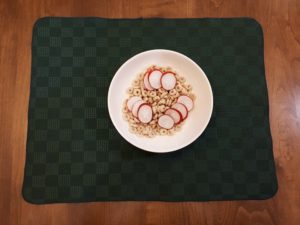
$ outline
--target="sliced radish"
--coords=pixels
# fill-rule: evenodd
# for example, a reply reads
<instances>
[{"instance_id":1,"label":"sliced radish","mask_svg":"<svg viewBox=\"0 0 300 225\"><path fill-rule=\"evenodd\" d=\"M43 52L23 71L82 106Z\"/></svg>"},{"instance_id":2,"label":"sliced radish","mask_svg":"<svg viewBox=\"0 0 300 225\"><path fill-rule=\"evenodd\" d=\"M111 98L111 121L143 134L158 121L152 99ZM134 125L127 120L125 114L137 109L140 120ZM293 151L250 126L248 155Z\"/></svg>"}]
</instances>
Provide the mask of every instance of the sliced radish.
<instances>
[{"instance_id":1,"label":"sliced radish","mask_svg":"<svg viewBox=\"0 0 300 225\"><path fill-rule=\"evenodd\" d=\"M147 72L144 76L144 85L146 89L152 91L150 90L154 90L153 89L150 84L149 81L149 73Z\"/></svg>"},{"instance_id":2,"label":"sliced radish","mask_svg":"<svg viewBox=\"0 0 300 225\"><path fill-rule=\"evenodd\" d=\"M175 124L179 124L182 120L182 114L176 109L170 108L166 110L165 113L167 115L171 116L175 123Z\"/></svg>"},{"instance_id":3,"label":"sliced radish","mask_svg":"<svg viewBox=\"0 0 300 225\"><path fill-rule=\"evenodd\" d=\"M161 87L161 83L160 81L162 74L163 73L159 70L155 69L151 71L148 76L149 82L152 88L157 89L159 89Z\"/></svg>"},{"instance_id":4,"label":"sliced radish","mask_svg":"<svg viewBox=\"0 0 300 225\"><path fill-rule=\"evenodd\" d=\"M159 126L165 129L171 129L174 125L175 123L172 117L168 115L163 115L159 118L158 122Z\"/></svg>"},{"instance_id":5,"label":"sliced radish","mask_svg":"<svg viewBox=\"0 0 300 225\"><path fill-rule=\"evenodd\" d=\"M141 97L138 96L134 96L130 98L127 102L127 107L131 112L132 110L133 106L137 101L142 100Z\"/></svg>"},{"instance_id":6,"label":"sliced radish","mask_svg":"<svg viewBox=\"0 0 300 225\"><path fill-rule=\"evenodd\" d=\"M176 79L173 73L171 72L165 72L161 77L161 83L162 87L166 90L170 90L174 88L176 84Z\"/></svg>"},{"instance_id":7,"label":"sliced radish","mask_svg":"<svg viewBox=\"0 0 300 225\"><path fill-rule=\"evenodd\" d=\"M189 111L193 109L193 104L194 106L193 100L189 97L185 95L183 95L179 97L177 101L177 102L182 104L185 105L188 110Z\"/></svg>"},{"instance_id":8,"label":"sliced radish","mask_svg":"<svg viewBox=\"0 0 300 225\"><path fill-rule=\"evenodd\" d=\"M132 108L132 113L136 118L137 116L138 110L140 106L144 103L146 103L142 100L138 100L137 103L136 101Z\"/></svg>"},{"instance_id":9,"label":"sliced radish","mask_svg":"<svg viewBox=\"0 0 300 225\"><path fill-rule=\"evenodd\" d=\"M142 104L141 104L139 108L137 113L139 121L143 123L149 123L152 119L153 114L152 112L152 108L149 104L145 103L144 103Z\"/></svg>"},{"instance_id":10,"label":"sliced radish","mask_svg":"<svg viewBox=\"0 0 300 225\"><path fill-rule=\"evenodd\" d=\"M188 110L187 110L186 106L181 103L176 103L171 107L175 109L176 109L181 113L182 117L183 120L187 118L188 114Z\"/></svg>"}]
</instances>

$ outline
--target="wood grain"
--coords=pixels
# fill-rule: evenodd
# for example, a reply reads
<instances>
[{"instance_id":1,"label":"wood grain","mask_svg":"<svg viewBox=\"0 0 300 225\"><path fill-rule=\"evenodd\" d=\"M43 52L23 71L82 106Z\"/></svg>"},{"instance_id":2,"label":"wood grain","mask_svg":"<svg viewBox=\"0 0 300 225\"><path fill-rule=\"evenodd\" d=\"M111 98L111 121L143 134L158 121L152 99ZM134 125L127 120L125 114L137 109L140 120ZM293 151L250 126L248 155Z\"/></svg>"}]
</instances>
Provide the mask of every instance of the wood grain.
<instances>
[{"instance_id":1,"label":"wood grain","mask_svg":"<svg viewBox=\"0 0 300 225\"><path fill-rule=\"evenodd\" d=\"M226 0L160 0L142 0L138 1L130 0L113 0L109 1L93 0L63 0L1 0L0 5L0 224L7 225L67 225L88 224L153 225L160 224L185 225L190 224L213 225L298 225L300 220L300 57L300 0L246 0L242 1ZM21 188L23 177L25 157L25 146L27 127L27 115L29 92L31 56L31 33L34 22L41 16L91 16L115 18L160 17L253 17L263 25L265 40L265 55L266 75L269 95L271 126L279 185L279 191L274 198L262 201L239 201L196 203L127 202L117 202L68 204L32 205L25 202L21 196Z\"/></svg>"}]
</instances>

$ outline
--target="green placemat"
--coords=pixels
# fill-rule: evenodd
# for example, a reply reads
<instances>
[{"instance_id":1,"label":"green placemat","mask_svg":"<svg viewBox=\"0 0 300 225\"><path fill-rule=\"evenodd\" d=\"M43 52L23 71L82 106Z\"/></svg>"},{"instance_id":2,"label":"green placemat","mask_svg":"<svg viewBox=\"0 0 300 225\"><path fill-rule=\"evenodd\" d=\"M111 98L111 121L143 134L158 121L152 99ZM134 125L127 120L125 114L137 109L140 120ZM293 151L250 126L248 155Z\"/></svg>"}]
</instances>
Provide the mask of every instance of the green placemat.
<instances>
[{"instance_id":1,"label":"green placemat","mask_svg":"<svg viewBox=\"0 0 300 225\"><path fill-rule=\"evenodd\" d=\"M29 110L27 148L23 195L26 200L33 203L100 201L127 200L190 201L248 199L266 199L276 194L277 186L269 124L267 91L265 82L263 52L263 36L261 27L256 21L247 18L235 19L131 19L67 18L42 18L36 23L33 31L32 54L32 74ZM185 149L167 154L154 154L142 151L127 143L117 132L109 118L106 101L109 84L115 72L126 60L136 54L149 49L171 49L182 53L193 59L205 72L211 83L214 95L214 112L208 127L201 137Z\"/></svg>"}]
</instances>

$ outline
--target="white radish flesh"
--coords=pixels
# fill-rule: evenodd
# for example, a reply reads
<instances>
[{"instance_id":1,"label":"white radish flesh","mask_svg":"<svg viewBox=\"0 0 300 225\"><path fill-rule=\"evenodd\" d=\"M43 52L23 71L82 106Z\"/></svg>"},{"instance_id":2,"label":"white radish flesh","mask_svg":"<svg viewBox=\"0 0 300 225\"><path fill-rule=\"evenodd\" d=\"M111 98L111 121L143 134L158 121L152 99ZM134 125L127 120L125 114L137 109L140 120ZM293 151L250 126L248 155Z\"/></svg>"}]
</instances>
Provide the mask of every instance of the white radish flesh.
<instances>
[{"instance_id":1,"label":"white radish flesh","mask_svg":"<svg viewBox=\"0 0 300 225\"><path fill-rule=\"evenodd\" d=\"M143 123L149 123L152 119L153 114L152 113L152 108L149 104L145 103L141 104L138 110L138 113L137 113L139 121Z\"/></svg>"},{"instance_id":2,"label":"white radish flesh","mask_svg":"<svg viewBox=\"0 0 300 225\"><path fill-rule=\"evenodd\" d=\"M175 109L176 109L181 113L182 117L183 120L187 118L188 114L188 110L187 110L186 106L181 103L176 103L171 107Z\"/></svg>"},{"instance_id":3,"label":"white radish flesh","mask_svg":"<svg viewBox=\"0 0 300 225\"><path fill-rule=\"evenodd\" d=\"M133 106L137 101L142 100L141 97L137 96L134 96L130 98L127 102L127 106L128 110L132 111Z\"/></svg>"},{"instance_id":4,"label":"white radish flesh","mask_svg":"<svg viewBox=\"0 0 300 225\"><path fill-rule=\"evenodd\" d=\"M150 84L149 81L149 73L146 73L144 76L144 85L146 89L152 91L150 90L154 90L153 89Z\"/></svg>"},{"instance_id":5,"label":"white radish flesh","mask_svg":"<svg viewBox=\"0 0 300 225\"><path fill-rule=\"evenodd\" d=\"M175 123L171 116L167 115L163 115L159 118L158 122L159 126L165 129L171 129L174 125Z\"/></svg>"},{"instance_id":6,"label":"white radish flesh","mask_svg":"<svg viewBox=\"0 0 300 225\"><path fill-rule=\"evenodd\" d=\"M157 89L159 89L161 86L161 80L162 72L158 70L153 70L153 71L149 73L149 78L148 76L149 82L152 88Z\"/></svg>"},{"instance_id":7,"label":"white radish flesh","mask_svg":"<svg viewBox=\"0 0 300 225\"><path fill-rule=\"evenodd\" d=\"M139 108L144 102L143 100L140 100L136 102L133 106L132 110L132 114L136 117L137 117L137 113Z\"/></svg>"},{"instance_id":8,"label":"white radish flesh","mask_svg":"<svg viewBox=\"0 0 300 225\"><path fill-rule=\"evenodd\" d=\"M180 123L182 120L182 116L180 112L176 109L170 108L171 109L167 109L165 112L165 114L171 116L175 123L176 124Z\"/></svg>"},{"instance_id":9,"label":"white radish flesh","mask_svg":"<svg viewBox=\"0 0 300 225\"><path fill-rule=\"evenodd\" d=\"M192 110L194 105L193 100L189 97L185 95L183 95L179 97L177 101L177 102L182 104L185 105L188 110L188 111Z\"/></svg>"},{"instance_id":10,"label":"white radish flesh","mask_svg":"<svg viewBox=\"0 0 300 225\"><path fill-rule=\"evenodd\" d=\"M161 83L162 87L166 90L170 90L174 88L176 84L176 79L173 73L169 72L167 72L163 74L161 78Z\"/></svg>"}]
</instances>

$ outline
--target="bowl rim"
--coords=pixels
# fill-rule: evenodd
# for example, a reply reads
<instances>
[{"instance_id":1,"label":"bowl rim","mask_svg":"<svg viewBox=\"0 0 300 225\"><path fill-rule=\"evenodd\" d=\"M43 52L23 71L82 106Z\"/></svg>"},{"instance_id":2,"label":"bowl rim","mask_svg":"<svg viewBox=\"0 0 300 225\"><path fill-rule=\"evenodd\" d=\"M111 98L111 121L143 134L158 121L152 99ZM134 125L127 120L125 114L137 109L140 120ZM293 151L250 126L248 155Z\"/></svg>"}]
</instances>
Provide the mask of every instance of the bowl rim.
<instances>
[{"instance_id":1,"label":"bowl rim","mask_svg":"<svg viewBox=\"0 0 300 225\"><path fill-rule=\"evenodd\" d=\"M115 73L110 83L108 91L107 100L107 105L109 113L109 116L115 128L118 132L127 142L140 149L144 151L150 152L153 153L160 153L160 154L173 152L181 149L191 144L198 138L201 136L207 127L211 119L214 106L214 101L212 88L208 79L205 73L199 65L190 58L187 56L183 54L176 51L165 49L150 49L152 50L147 50L134 55L124 62ZM209 109L209 118L206 123L194 138L190 139L189 141L179 145L167 151L153 151L149 149L143 148L128 140L127 139L123 134L116 124L114 120L113 121L112 111L109 99L112 99L112 89L113 85L116 81L116 76L119 72L121 70L129 63L134 60L135 60L135 58L145 54L151 53L152 52L165 52L175 54L179 56L184 58L189 61L201 71L204 76L205 81L208 85L210 94L211 107Z\"/></svg>"}]
</instances>

